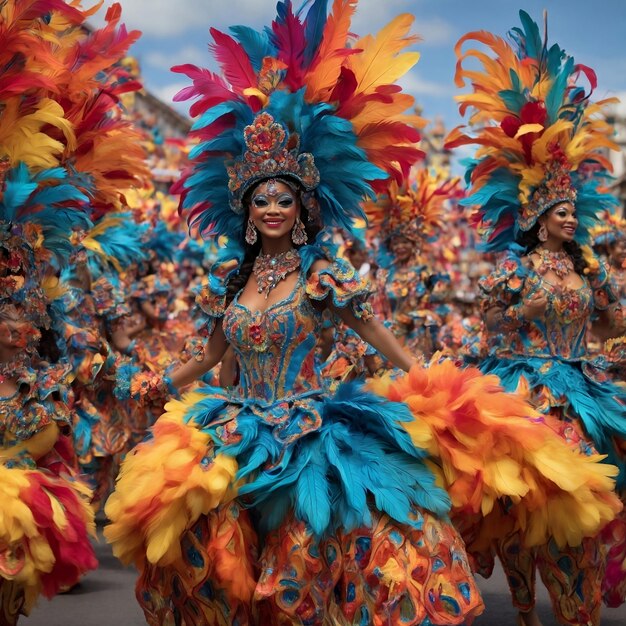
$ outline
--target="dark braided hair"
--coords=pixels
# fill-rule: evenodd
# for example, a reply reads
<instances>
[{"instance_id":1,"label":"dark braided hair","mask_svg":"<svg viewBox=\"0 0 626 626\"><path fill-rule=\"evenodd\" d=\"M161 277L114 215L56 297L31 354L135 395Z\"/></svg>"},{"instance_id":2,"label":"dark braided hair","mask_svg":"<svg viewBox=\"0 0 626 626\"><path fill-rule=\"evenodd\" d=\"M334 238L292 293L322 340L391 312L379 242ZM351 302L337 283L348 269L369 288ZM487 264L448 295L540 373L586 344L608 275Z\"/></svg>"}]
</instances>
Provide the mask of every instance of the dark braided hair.
<instances>
[{"instance_id":1,"label":"dark braided hair","mask_svg":"<svg viewBox=\"0 0 626 626\"><path fill-rule=\"evenodd\" d=\"M575 240L568 242L564 242L563 247L565 251L572 259L576 273L583 276L588 268L588 264L584 258L581 247ZM519 234L516 240L518 244L524 248L525 254L529 254L538 246L542 243L539 239L538 234L541 224L537 221L533 227L529 230Z\"/></svg>"},{"instance_id":2,"label":"dark braided hair","mask_svg":"<svg viewBox=\"0 0 626 626\"><path fill-rule=\"evenodd\" d=\"M248 222L250 201L254 190L265 181L260 181L250 189L243 198L243 204L246 209L245 217L240 235L240 240L243 244L245 253L244 258L237 274L230 279L227 286L227 305L233 300L237 293L244 288L252 272L254 262L261 250L261 240L259 236L255 243L251 245L245 240L245 234ZM305 231L307 235L307 243L311 243L314 241L321 229L320 224L316 221L310 221L304 197L304 191L298 183L290 178L288 181L281 177L275 177L276 180L283 182L293 189L295 182L300 206L300 219L304 225Z\"/></svg>"}]
</instances>

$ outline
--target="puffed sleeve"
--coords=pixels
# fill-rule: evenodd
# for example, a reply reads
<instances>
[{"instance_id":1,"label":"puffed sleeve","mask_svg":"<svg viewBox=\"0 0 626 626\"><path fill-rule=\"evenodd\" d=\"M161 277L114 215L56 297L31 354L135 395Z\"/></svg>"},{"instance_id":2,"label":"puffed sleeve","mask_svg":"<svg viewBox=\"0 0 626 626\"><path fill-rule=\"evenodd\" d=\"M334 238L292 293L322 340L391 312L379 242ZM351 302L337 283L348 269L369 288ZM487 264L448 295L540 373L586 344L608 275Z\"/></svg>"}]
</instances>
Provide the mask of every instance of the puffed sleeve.
<instances>
[{"instance_id":1,"label":"puffed sleeve","mask_svg":"<svg viewBox=\"0 0 626 626\"><path fill-rule=\"evenodd\" d=\"M206 320L206 334L209 336L213 334L216 324L224 315L226 307L226 293L222 294L217 293L211 290L207 284L204 284L196 295L195 302L199 315Z\"/></svg>"},{"instance_id":2,"label":"puffed sleeve","mask_svg":"<svg viewBox=\"0 0 626 626\"><path fill-rule=\"evenodd\" d=\"M306 290L307 295L313 300L320 301L330 298L334 307L339 308L349 307L355 317L367 321L373 317L372 307L367 301L370 291L369 284L362 279L351 264L341 259L336 259L326 267L311 274L307 281Z\"/></svg>"},{"instance_id":3,"label":"puffed sleeve","mask_svg":"<svg viewBox=\"0 0 626 626\"><path fill-rule=\"evenodd\" d=\"M9 417L12 421L8 428L13 434L17 441L26 441L51 423L56 422L61 432L66 433L70 432L71 416L67 402L71 373L68 365L58 364L35 373L31 370L23 373L17 381L20 390L20 407Z\"/></svg>"},{"instance_id":4,"label":"puffed sleeve","mask_svg":"<svg viewBox=\"0 0 626 626\"><path fill-rule=\"evenodd\" d=\"M480 295L479 293L481 311L485 312L494 308L499 308L502 312L502 319L505 329L517 327L524 323L521 313L523 305L521 295L527 275L527 270L519 256L510 254L497 264L496 269L489 275L479 280Z\"/></svg>"},{"instance_id":5,"label":"puffed sleeve","mask_svg":"<svg viewBox=\"0 0 626 626\"><path fill-rule=\"evenodd\" d=\"M588 275L589 282L594 294L594 304L596 309L601 310L605 310L611 305L619 300L619 291L617 286L611 277L609 269L605 262L595 257L596 264L590 262L590 271Z\"/></svg>"}]
</instances>

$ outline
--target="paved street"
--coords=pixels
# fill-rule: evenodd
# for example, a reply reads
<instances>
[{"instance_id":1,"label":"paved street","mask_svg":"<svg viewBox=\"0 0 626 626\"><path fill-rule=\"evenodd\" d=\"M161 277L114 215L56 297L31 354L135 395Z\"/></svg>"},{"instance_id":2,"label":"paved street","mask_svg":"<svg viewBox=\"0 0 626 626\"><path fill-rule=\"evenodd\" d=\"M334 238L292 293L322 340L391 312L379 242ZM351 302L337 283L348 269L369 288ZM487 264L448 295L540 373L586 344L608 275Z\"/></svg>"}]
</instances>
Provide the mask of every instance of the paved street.
<instances>
[{"instance_id":1,"label":"paved street","mask_svg":"<svg viewBox=\"0 0 626 626\"><path fill-rule=\"evenodd\" d=\"M42 600L31 616L19 621L20 626L141 626L146 624L135 601L133 592L135 573L132 569L123 569L104 543L100 543L97 550L100 563L100 569L86 577L79 587L68 594L56 597L52 602ZM485 614L475 622L475 626L516 626L515 613L511 606L503 574L499 569L490 580L479 579L487 608ZM626 607L605 611L601 626L626 626ZM551 616L548 600L542 588L539 594L539 612L544 626L557 626Z\"/></svg>"}]
</instances>

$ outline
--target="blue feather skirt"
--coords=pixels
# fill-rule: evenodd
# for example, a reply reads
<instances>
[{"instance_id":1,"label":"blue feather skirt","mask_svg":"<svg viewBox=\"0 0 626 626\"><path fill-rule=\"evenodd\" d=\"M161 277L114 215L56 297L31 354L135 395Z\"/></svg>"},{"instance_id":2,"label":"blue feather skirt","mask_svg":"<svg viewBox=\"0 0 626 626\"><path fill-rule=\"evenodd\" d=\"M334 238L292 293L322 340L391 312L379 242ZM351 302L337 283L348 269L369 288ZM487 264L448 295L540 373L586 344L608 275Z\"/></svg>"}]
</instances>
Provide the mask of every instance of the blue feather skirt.
<instances>
[{"instance_id":1,"label":"blue feather skirt","mask_svg":"<svg viewBox=\"0 0 626 626\"><path fill-rule=\"evenodd\" d=\"M205 461L210 468L212 458L227 455L236 458L238 470L232 482L237 494L200 517L180 534L181 560L166 566L142 563L136 594L149 624L159 624L165 614L176 616L187 624L354 624L391 623L416 624L470 624L484 607L469 565L462 540L448 519L450 500L427 465L425 451L415 447L401 423L414 419L407 406L367 392L360 383L345 383L332 394L324 390L309 391L271 402L239 397L220 388L206 387L193 393L183 414L185 423L211 437ZM248 596L241 587L244 576L251 580Z\"/></svg>"},{"instance_id":2,"label":"blue feather skirt","mask_svg":"<svg viewBox=\"0 0 626 626\"><path fill-rule=\"evenodd\" d=\"M306 523L318 538L342 528L349 530L371 523L370 502L399 523L415 525L415 508L424 509L439 517L446 518L451 505L447 492L435 484L435 476L424 463L425 451L417 449L400 423L414 419L406 405L389 401L366 391L357 383L347 383L339 387L335 394L302 394L271 404L248 399L224 398L223 389L202 389L207 398L190 407L184 418L209 434L215 443L215 452L235 456L239 466L237 477L245 483L238 490L239 496L257 511L261 532L274 530L292 508L296 517Z\"/></svg>"},{"instance_id":3,"label":"blue feather skirt","mask_svg":"<svg viewBox=\"0 0 626 626\"><path fill-rule=\"evenodd\" d=\"M479 366L483 372L498 375L505 390L513 392L517 390L523 377L528 386L531 404L543 413L550 413L578 430L581 450L587 454L596 451L606 455L606 462L617 466L620 471L617 480L618 491L626 488L626 460L617 442L626 439L626 390L613 383L609 376L592 361L568 361L535 357L524 359L507 359L490 356Z\"/></svg>"}]
</instances>

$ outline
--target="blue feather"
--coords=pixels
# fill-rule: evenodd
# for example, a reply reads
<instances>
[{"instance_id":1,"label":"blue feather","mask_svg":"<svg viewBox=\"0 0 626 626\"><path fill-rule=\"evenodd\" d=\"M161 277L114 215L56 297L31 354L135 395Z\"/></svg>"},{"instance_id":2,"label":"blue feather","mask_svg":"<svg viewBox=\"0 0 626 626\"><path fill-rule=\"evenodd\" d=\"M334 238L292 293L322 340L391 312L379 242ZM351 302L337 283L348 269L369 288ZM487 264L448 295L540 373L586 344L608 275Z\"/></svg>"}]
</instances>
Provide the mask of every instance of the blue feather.
<instances>
[{"instance_id":1,"label":"blue feather","mask_svg":"<svg viewBox=\"0 0 626 626\"><path fill-rule=\"evenodd\" d=\"M331 510L328 481L326 475L326 467L321 463L319 439L316 438L316 445L312 446L312 459L318 458L317 462L313 460L304 467L297 481L295 500L295 512L298 517L308 523L315 535L320 536L326 533L330 524Z\"/></svg>"},{"instance_id":2,"label":"blue feather","mask_svg":"<svg viewBox=\"0 0 626 626\"><path fill-rule=\"evenodd\" d=\"M559 110L563 102L564 96L574 65L574 59L569 57L553 83L547 96L545 102L550 124L556 122L559 116Z\"/></svg>"},{"instance_id":3,"label":"blue feather","mask_svg":"<svg viewBox=\"0 0 626 626\"><path fill-rule=\"evenodd\" d=\"M277 50L271 44L270 40L266 32L259 32L249 27L240 25L230 27L230 31L242 46L250 60L253 67L256 72L260 72L264 57L275 56Z\"/></svg>"},{"instance_id":4,"label":"blue feather","mask_svg":"<svg viewBox=\"0 0 626 626\"><path fill-rule=\"evenodd\" d=\"M313 4L308 13L305 24L305 33L306 45L304 53L304 67L309 67L322 41L322 38L327 19L327 8L328 0L314 0Z\"/></svg>"}]
</instances>

